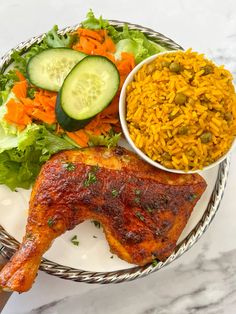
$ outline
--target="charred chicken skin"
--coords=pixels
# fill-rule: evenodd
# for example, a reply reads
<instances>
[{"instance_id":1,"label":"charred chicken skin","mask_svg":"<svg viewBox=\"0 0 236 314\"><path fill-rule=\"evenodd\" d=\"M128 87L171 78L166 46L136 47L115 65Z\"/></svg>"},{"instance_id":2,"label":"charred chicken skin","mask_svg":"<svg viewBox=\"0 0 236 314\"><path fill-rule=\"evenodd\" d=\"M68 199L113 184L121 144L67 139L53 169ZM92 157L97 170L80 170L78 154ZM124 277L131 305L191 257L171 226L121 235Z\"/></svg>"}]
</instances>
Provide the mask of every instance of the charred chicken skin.
<instances>
[{"instance_id":1,"label":"charred chicken skin","mask_svg":"<svg viewBox=\"0 0 236 314\"><path fill-rule=\"evenodd\" d=\"M121 147L110 149L98 147L74 151L66 151L56 154L43 166L32 191L29 208L29 213L25 236L19 249L0 273L0 284L3 288L20 292L27 291L31 287L36 275L42 256L50 247L54 239L87 219L92 219L98 221L102 224L111 251L127 262L139 265L144 265L151 262L154 258L165 260L174 250L179 237L188 220L194 206L206 188L206 184L203 178L197 174L180 175L162 171L149 165L140 159L134 154Z\"/></svg>"}]
</instances>

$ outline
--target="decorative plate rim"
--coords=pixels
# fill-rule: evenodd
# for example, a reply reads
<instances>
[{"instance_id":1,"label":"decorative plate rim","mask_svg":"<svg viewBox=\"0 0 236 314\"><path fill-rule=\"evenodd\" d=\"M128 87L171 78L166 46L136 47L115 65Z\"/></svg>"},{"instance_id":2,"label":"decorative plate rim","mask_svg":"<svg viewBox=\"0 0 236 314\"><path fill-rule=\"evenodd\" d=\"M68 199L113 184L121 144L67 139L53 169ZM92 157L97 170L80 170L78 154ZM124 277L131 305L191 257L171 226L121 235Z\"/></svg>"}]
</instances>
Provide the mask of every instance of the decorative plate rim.
<instances>
[{"instance_id":1,"label":"decorative plate rim","mask_svg":"<svg viewBox=\"0 0 236 314\"><path fill-rule=\"evenodd\" d=\"M79 282L96 283L106 284L107 283L117 283L125 281L130 281L147 275L163 268L178 258L191 248L199 239L208 228L218 209L222 199L227 181L230 164L230 157L227 157L219 166L218 173L215 185L209 202L201 219L184 240L181 241L176 247L174 252L163 262L158 262L155 266L151 264L142 267L138 266L131 268L114 271L104 272L97 272L81 270L67 266L61 265L43 258L39 269L49 274L65 279ZM138 29L146 35L153 41L164 46L170 50L183 50L183 48L172 40L164 35L149 28L134 24L115 20L109 20L110 24L119 29L126 23L130 29ZM41 42L45 35L41 34L21 43L14 48L8 51L0 60L0 71L4 72L11 63L11 56L13 51L17 50L23 53L29 49L33 44ZM19 246L19 242L14 238L0 225L0 242L3 246L0 251L1 254L8 258L12 256ZM59 30L61 34L74 31L80 24L79 24Z\"/></svg>"}]
</instances>

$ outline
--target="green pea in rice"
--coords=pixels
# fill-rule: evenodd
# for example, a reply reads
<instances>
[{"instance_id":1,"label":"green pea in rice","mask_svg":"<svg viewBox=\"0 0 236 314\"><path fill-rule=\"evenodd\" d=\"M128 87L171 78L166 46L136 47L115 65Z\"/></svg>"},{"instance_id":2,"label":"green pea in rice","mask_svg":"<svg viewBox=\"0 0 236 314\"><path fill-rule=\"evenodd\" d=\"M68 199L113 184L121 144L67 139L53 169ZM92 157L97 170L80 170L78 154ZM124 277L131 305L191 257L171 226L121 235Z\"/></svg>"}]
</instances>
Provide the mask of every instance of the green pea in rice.
<instances>
[{"instance_id":1,"label":"green pea in rice","mask_svg":"<svg viewBox=\"0 0 236 314\"><path fill-rule=\"evenodd\" d=\"M149 64L145 64L136 74L132 82L128 85L126 97L127 107L127 121L130 135L136 146L152 159L169 168L183 170L197 170L209 165L217 160L227 152L231 146L236 134L236 96L232 80L232 75L222 66L217 66L200 54L193 52L189 49L185 52L179 51L161 55Z\"/></svg>"}]
</instances>

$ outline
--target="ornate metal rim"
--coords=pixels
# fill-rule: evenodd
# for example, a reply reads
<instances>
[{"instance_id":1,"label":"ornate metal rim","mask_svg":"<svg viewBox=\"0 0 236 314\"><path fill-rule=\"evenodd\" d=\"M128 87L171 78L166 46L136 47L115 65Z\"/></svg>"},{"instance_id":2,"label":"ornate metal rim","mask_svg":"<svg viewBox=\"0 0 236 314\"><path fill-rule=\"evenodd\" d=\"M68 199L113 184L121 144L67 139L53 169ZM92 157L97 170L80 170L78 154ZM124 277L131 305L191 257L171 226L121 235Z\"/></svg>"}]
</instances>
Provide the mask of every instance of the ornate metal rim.
<instances>
[{"instance_id":1,"label":"ornate metal rim","mask_svg":"<svg viewBox=\"0 0 236 314\"><path fill-rule=\"evenodd\" d=\"M155 266L151 265L147 265L143 267L138 267L109 272L96 272L84 271L55 263L43 258L41 263L40 270L47 272L49 274L65 279L79 282L96 283L106 284L107 283L117 283L125 281L130 281L145 276L162 268L178 258L192 247L200 238L209 226L215 215L218 209L223 196L227 180L230 164L230 159L229 157L220 164L217 179L210 200L204 213L200 221L183 241L177 245L176 249L166 261L160 262ZM146 35L153 41L164 46L170 50L184 49L181 46L162 34L147 28L133 24L127 23L130 29L138 29ZM1 225L0 227L0 243L4 246L0 253L9 259L19 246L19 242L7 233ZM38 43L43 39L44 35L40 35L21 43L14 49L22 52L23 53L29 49L33 44ZM4 72L11 62L12 49L0 59L0 71ZM109 22L118 29L122 27L125 22L117 21L114 20ZM65 28L60 31L62 34L69 31L74 31L80 24L74 26Z\"/></svg>"}]
</instances>

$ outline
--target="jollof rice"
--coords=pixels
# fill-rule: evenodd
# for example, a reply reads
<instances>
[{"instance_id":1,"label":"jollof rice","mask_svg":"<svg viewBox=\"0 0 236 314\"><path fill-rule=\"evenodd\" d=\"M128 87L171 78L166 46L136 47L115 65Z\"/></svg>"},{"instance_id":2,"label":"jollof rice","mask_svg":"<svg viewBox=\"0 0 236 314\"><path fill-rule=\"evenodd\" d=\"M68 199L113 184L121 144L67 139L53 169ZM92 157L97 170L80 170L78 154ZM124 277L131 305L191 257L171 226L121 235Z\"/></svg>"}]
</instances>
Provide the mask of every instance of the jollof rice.
<instances>
[{"instance_id":1,"label":"jollof rice","mask_svg":"<svg viewBox=\"0 0 236 314\"><path fill-rule=\"evenodd\" d=\"M187 171L200 169L216 161L229 150L236 134L236 96L230 72L222 66L217 66L200 54L189 50L185 52L178 51L164 54L159 56L152 62L143 66L135 75L133 81L128 85L126 98L127 106L127 119L130 135L136 146L152 159L169 168Z\"/></svg>"}]
</instances>

